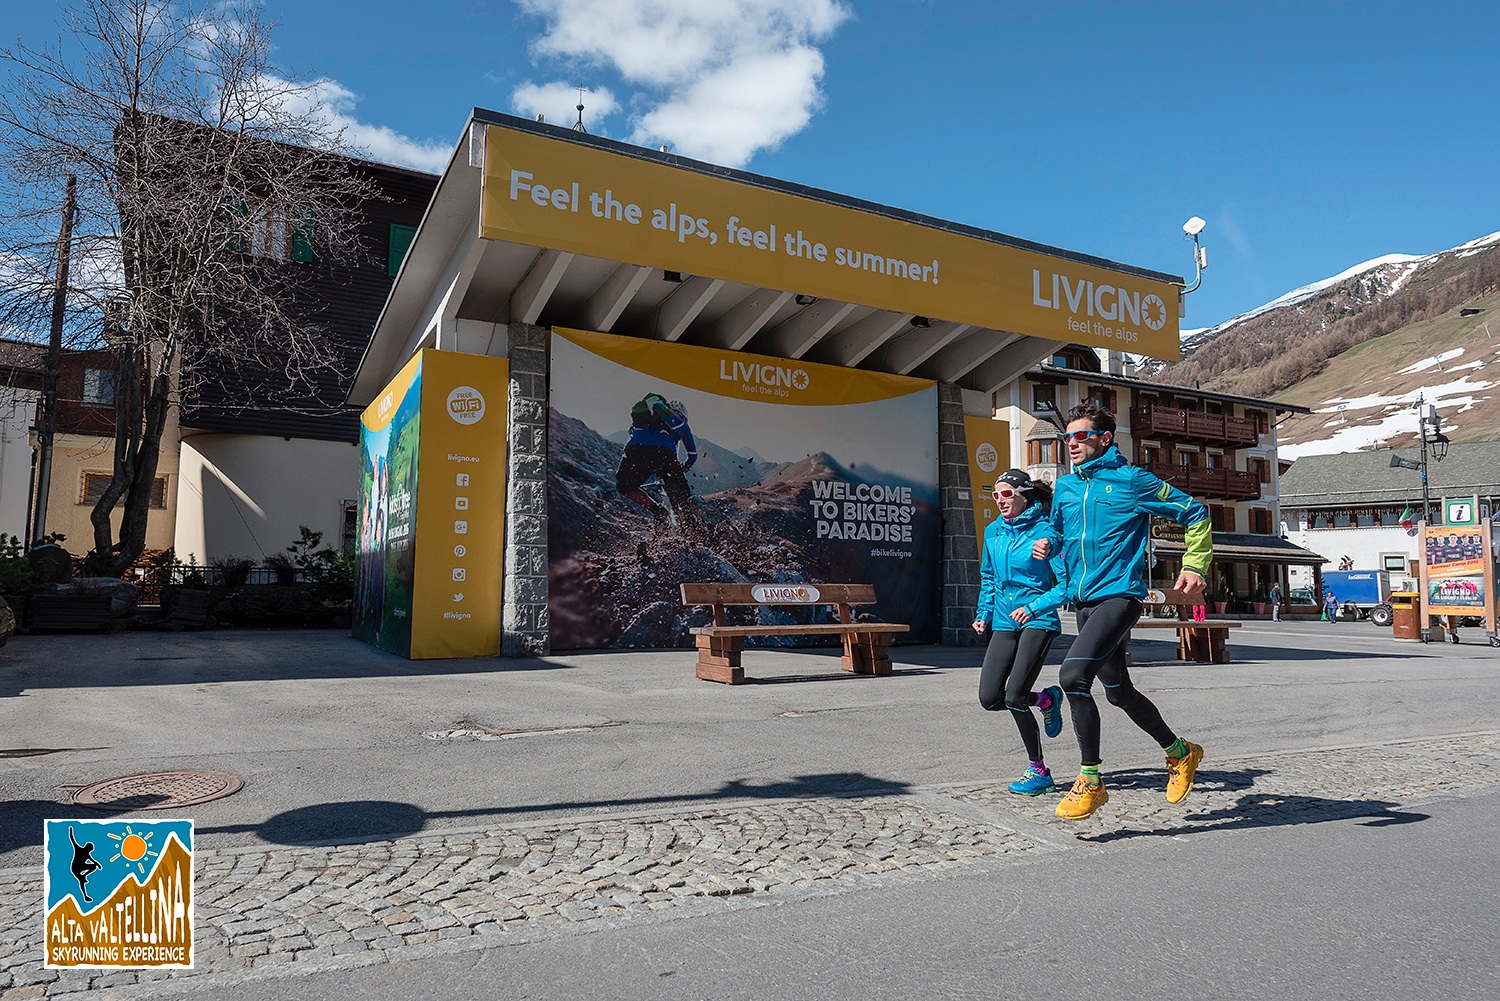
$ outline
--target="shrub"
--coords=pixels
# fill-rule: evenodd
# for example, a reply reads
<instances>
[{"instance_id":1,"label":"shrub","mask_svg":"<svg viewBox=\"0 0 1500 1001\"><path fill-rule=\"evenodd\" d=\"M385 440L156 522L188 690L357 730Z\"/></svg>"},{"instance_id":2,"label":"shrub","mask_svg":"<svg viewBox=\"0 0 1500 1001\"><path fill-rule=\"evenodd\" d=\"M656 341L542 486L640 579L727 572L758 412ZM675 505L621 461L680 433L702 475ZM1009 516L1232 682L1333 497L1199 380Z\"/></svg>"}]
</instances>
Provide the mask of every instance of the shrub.
<instances>
[{"instance_id":1,"label":"shrub","mask_svg":"<svg viewBox=\"0 0 1500 1001\"><path fill-rule=\"evenodd\" d=\"M245 585L248 581L249 575L255 561L249 558L238 556L222 556L210 558L210 566L217 570L222 584L229 587L237 587Z\"/></svg>"},{"instance_id":2,"label":"shrub","mask_svg":"<svg viewBox=\"0 0 1500 1001\"><path fill-rule=\"evenodd\" d=\"M277 584L284 585L295 584L297 579L297 567L290 556L283 553L274 553L264 559L264 565L274 573Z\"/></svg>"}]
</instances>

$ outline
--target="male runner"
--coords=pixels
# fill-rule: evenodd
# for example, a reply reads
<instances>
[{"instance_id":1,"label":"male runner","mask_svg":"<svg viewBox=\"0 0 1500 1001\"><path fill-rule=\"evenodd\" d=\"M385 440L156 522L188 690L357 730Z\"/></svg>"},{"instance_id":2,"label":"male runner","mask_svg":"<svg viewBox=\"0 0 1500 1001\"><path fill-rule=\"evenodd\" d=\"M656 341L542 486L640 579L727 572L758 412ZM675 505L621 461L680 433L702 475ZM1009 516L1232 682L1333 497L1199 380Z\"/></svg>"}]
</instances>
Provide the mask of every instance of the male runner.
<instances>
[{"instance_id":1,"label":"male runner","mask_svg":"<svg viewBox=\"0 0 1500 1001\"><path fill-rule=\"evenodd\" d=\"M1189 794L1204 748L1180 739L1166 724L1154 704L1133 687L1125 661L1124 638L1141 614L1148 589L1142 573L1152 515L1173 519L1185 528L1186 553L1174 588L1190 594L1203 592L1212 555L1210 515L1202 504L1142 468L1129 465L1114 443L1115 415L1088 402L1069 410L1066 439L1075 474L1058 478L1052 509L1053 531L1061 538L1071 587L1067 600L1076 605L1078 633L1060 669L1060 684L1067 695L1081 754L1081 771L1072 788L1055 810L1058 817L1083 820L1109 800L1100 776L1100 717L1091 691L1095 677L1103 682L1108 702L1121 708L1164 749L1169 777L1166 794L1169 803L1179 803ZM1047 539L1034 546L1034 554L1043 559L1051 549Z\"/></svg>"}]
</instances>

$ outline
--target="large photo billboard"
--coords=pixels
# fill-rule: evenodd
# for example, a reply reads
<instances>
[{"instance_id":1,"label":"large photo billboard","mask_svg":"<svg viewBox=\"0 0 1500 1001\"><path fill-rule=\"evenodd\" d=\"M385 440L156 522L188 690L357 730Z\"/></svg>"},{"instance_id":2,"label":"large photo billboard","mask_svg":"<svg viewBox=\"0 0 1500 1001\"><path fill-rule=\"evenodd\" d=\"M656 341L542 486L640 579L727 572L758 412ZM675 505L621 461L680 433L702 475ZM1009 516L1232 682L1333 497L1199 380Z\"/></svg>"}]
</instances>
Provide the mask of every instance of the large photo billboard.
<instances>
[{"instance_id":1,"label":"large photo billboard","mask_svg":"<svg viewBox=\"0 0 1500 1001\"><path fill-rule=\"evenodd\" d=\"M634 338L557 329L552 338L548 473L550 638L554 649L687 646L703 612L682 607L677 588L683 582L874 583L878 603L861 611L885 621L908 623L910 642L936 642L940 624L940 514L937 483L937 390L932 381ZM795 622L787 610L755 608L762 622Z\"/></svg>"},{"instance_id":2,"label":"large photo billboard","mask_svg":"<svg viewBox=\"0 0 1500 1001\"><path fill-rule=\"evenodd\" d=\"M429 349L415 356L362 415L358 556L353 630L355 637L389 652L414 659L496 655L499 645L502 578L508 360Z\"/></svg>"}]
</instances>

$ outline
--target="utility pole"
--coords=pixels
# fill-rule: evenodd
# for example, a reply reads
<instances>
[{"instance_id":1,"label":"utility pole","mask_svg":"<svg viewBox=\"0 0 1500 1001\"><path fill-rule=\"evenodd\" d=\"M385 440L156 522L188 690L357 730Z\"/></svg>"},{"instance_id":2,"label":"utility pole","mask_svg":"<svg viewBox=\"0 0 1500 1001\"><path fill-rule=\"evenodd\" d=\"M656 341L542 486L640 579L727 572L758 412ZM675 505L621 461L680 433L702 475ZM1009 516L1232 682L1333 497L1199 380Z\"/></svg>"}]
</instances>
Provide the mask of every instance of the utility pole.
<instances>
[{"instance_id":1,"label":"utility pole","mask_svg":"<svg viewBox=\"0 0 1500 1001\"><path fill-rule=\"evenodd\" d=\"M40 460L38 466L35 520L31 536L31 546L38 545L46 534L46 523L54 438L57 426L57 392L65 314L72 230L76 213L76 177L68 174L58 245L58 263L46 370L44 374L40 444Z\"/></svg>"}]
</instances>

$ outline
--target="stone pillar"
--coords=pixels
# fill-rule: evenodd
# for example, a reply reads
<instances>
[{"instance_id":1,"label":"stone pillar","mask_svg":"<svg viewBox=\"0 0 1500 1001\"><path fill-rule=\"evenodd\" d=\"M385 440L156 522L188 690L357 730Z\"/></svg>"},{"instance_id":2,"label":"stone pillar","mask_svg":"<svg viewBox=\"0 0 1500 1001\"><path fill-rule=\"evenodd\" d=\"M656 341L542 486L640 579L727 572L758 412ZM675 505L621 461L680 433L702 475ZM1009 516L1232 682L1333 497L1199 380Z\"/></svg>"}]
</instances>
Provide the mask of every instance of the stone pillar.
<instances>
[{"instance_id":1,"label":"stone pillar","mask_svg":"<svg viewBox=\"0 0 1500 1001\"><path fill-rule=\"evenodd\" d=\"M943 601L941 641L944 645L965 646L977 645L980 640L971 627L979 590L979 564L976 551L974 518L970 490L968 455L961 388L955 384L940 382L938 386L939 398L939 482L942 510L942 559Z\"/></svg>"},{"instance_id":2,"label":"stone pillar","mask_svg":"<svg viewBox=\"0 0 1500 1001\"><path fill-rule=\"evenodd\" d=\"M547 463L547 371L549 359L549 330L526 324L510 324L508 328L509 387L502 636L501 654L508 657L543 656L549 653Z\"/></svg>"}]
</instances>

